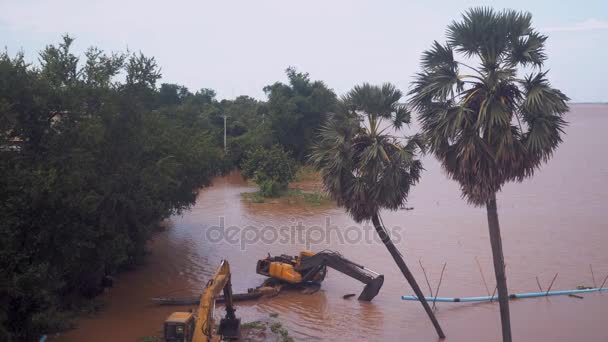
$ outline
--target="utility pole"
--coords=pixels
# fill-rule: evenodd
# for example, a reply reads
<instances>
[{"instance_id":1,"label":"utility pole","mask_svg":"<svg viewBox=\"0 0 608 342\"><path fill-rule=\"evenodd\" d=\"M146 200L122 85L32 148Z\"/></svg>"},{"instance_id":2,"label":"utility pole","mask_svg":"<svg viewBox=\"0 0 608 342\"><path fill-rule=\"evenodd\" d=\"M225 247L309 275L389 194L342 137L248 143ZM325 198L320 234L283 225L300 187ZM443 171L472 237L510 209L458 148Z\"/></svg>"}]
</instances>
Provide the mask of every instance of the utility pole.
<instances>
[{"instance_id":1,"label":"utility pole","mask_svg":"<svg viewBox=\"0 0 608 342\"><path fill-rule=\"evenodd\" d=\"M223 115L224 121L224 149L225 155L227 152L227 147L226 130L226 123L227 115L225 114Z\"/></svg>"}]
</instances>

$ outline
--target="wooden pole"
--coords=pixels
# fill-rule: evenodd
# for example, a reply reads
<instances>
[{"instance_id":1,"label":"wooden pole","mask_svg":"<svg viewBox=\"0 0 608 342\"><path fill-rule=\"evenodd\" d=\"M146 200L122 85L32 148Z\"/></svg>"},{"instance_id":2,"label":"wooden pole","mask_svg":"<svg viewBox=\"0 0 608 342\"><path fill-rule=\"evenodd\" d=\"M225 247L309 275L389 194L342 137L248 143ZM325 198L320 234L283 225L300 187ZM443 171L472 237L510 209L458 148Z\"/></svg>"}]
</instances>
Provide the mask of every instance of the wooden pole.
<instances>
[{"instance_id":1,"label":"wooden pole","mask_svg":"<svg viewBox=\"0 0 608 342\"><path fill-rule=\"evenodd\" d=\"M428 287L429 287L430 294L431 298L433 295L432 288L431 286L424 267L423 266L421 262L421 259L419 259L419 263L423 272Z\"/></svg>"},{"instance_id":2,"label":"wooden pole","mask_svg":"<svg viewBox=\"0 0 608 342\"><path fill-rule=\"evenodd\" d=\"M444 263L441 273L439 282L437 288L435 292L435 296L433 302L432 308L435 309L436 305L435 305L438 294L439 289L442 282L442 280L445 268L446 268L447 263L448 262Z\"/></svg>"},{"instance_id":3,"label":"wooden pole","mask_svg":"<svg viewBox=\"0 0 608 342\"><path fill-rule=\"evenodd\" d=\"M602 283L602 285L600 287L600 291L602 290L605 284L608 279L608 274Z\"/></svg>"},{"instance_id":4,"label":"wooden pole","mask_svg":"<svg viewBox=\"0 0 608 342\"><path fill-rule=\"evenodd\" d=\"M477 263L481 277L487 292L488 296L490 295L490 292L486 281L484 275L479 261L476 255L475 258L475 259Z\"/></svg>"},{"instance_id":5,"label":"wooden pole","mask_svg":"<svg viewBox=\"0 0 608 342\"><path fill-rule=\"evenodd\" d=\"M548 294L550 291L558 275L558 273L556 273L556 274L553 278L551 284L550 284L548 289L547 290L545 295L549 295Z\"/></svg>"},{"instance_id":6,"label":"wooden pole","mask_svg":"<svg viewBox=\"0 0 608 342\"><path fill-rule=\"evenodd\" d=\"M592 269L592 264L589 265L592 277L593 285L595 287L597 287L596 282L594 275L593 268Z\"/></svg>"},{"instance_id":7,"label":"wooden pole","mask_svg":"<svg viewBox=\"0 0 608 342\"><path fill-rule=\"evenodd\" d=\"M536 281L539 288L540 292L543 292L543 290L540 284L538 276L536 276Z\"/></svg>"}]
</instances>

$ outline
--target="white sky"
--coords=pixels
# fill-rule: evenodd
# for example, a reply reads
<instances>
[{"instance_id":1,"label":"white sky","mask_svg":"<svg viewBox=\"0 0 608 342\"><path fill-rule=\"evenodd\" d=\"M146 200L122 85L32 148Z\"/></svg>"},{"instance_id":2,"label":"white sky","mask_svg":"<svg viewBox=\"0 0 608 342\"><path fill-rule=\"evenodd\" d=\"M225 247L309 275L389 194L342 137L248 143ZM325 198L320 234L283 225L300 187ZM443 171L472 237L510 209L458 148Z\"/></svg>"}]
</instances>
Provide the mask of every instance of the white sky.
<instances>
[{"instance_id":1,"label":"white sky","mask_svg":"<svg viewBox=\"0 0 608 342\"><path fill-rule=\"evenodd\" d=\"M312 78L323 80L340 95L355 85L365 81L373 83L393 82L406 91L414 73L418 71L420 54L435 40L443 41L446 26L470 6L490 5L497 9L507 7L532 12L535 26L549 37L547 49L550 81L575 101L608 101L608 70L605 63L608 59L608 0L590 1L517 0L509 1L360 1L324 0L292 1L288 0L230 1L26 0L0 0L0 42L12 55L22 48L29 60L35 61L37 54L46 44L59 42L61 34L68 33L77 38L74 51L81 52L93 44L107 51L130 49L155 57L162 68L163 82L183 84L194 90L205 87L216 89L219 98L232 98L242 94L264 99L263 86L285 79L283 70L290 65L310 73Z\"/></svg>"}]
</instances>

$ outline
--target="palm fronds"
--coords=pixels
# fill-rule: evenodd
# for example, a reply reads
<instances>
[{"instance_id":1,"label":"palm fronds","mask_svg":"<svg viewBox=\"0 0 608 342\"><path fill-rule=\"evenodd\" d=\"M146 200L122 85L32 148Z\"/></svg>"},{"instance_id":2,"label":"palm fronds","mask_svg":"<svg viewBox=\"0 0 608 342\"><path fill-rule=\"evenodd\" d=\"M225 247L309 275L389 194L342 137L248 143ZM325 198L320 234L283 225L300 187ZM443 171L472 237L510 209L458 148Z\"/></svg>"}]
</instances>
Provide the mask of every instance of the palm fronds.
<instances>
[{"instance_id":1,"label":"palm fronds","mask_svg":"<svg viewBox=\"0 0 608 342\"><path fill-rule=\"evenodd\" d=\"M530 13L509 10L498 12L486 7L478 7L467 11L461 20L452 22L447 28L447 42L444 46L435 41L421 57L422 71L417 74L409 94L411 107L417 111L429 150L439 158L450 177L460 183L466 200L476 205L484 205L491 194L499 190L505 182L513 180L520 181L529 176L545 161L549 159L560 142L566 122L562 117L568 110L568 97L558 90L551 87L546 77L547 72L540 70L522 79L517 78L518 68L531 65L541 70L546 58L544 44L547 38L533 29ZM462 66L472 74L461 74L458 66ZM478 67L470 66L470 60L478 61Z\"/></svg>"},{"instance_id":2,"label":"palm fronds","mask_svg":"<svg viewBox=\"0 0 608 342\"><path fill-rule=\"evenodd\" d=\"M383 120L390 121L395 128L399 128L410 123L411 115L409 109L404 105L399 103L402 94L393 84L386 84L379 86L365 84L356 87L344 97L344 107L357 114L356 118L345 115L334 115L320 131L318 142L313 148L310 160L321 172L325 189L357 222L368 220L382 208L396 210L405 203L411 186L418 181L422 170L422 164L416 158L417 152L425 145L422 137L417 135L407 140L404 146L398 138L384 133Z\"/></svg>"}]
</instances>

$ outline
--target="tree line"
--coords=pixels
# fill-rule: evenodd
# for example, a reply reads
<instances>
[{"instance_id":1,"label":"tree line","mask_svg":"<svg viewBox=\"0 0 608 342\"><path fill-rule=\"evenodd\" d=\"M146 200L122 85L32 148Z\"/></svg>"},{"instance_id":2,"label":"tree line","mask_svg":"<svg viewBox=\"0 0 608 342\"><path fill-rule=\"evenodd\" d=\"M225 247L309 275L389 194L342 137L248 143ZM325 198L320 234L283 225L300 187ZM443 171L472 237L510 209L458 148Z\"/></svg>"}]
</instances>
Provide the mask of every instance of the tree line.
<instances>
[{"instance_id":1,"label":"tree line","mask_svg":"<svg viewBox=\"0 0 608 342\"><path fill-rule=\"evenodd\" d=\"M31 341L42 333L66 329L67 315L86 299L99 293L105 276L136 266L145 254L145 243L162 220L193 205L198 190L208 185L214 176L238 167L244 176L254 179L264 193L272 194L287 186L298 164L308 163L320 170L326 192L357 221L371 220L394 260L422 302L440 337L445 335L401 255L383 227L380 210L396 210L405 204L410 190L419 180L423 172L420 153L432 153L442 164L449 177L460 183L464 198L473 205L486 207L501 313L503 340L511 341L507 286L495 195L507 181L521 181L533 175L558 147L566 124L561 116L568 111L568 97L550 85L542 66L547 57L543 49L546 38L532 27L531 14L509 10L498 12L488 8L474 8L448 26L446 44L435 42L422 55L422 70L415 77L407 98L392 84L356 86L340 99L326 84L292 68L286 70L287 82L277 82L264 88L267 102L244 96L231 100L217 100L213 89L192 91L178 84L157 84L161 74L155 60L140 53L106 53L94 47L87 50L82 61L69 50L74 40L66 35L60 44L47 46L40 54L40 66L27 64L22 54L10 58L6 52L0 55L0 188L3 198L0 208L0 305L0 338ZM410 123L413 109L418 116L423 131L407 137L400 130ZM533 71L523 78L519 74L529 66Z\"/></svg>"},{"instance_id":2,"label":"tree line","mask_svg":"<svg viewBox=\"0 0 608 342\"><path fill-rule=\"evenodd\" d=\"M307 74L287 69L287 84L277 82L265 88L269 101L264 102L245 96L219 101L211 88L192 92L182 85L157 84L162 74L154 58L139 53L119 52L108 53L93 47L85 51L83 58L72 53L74 38L65 35L59 44L46 46L40 53L38 65L27 63L22 52L13 57L6 52L0 54L0 189L2 196L0 211L0 340L34 340L42 334L69 328L71 314L99 292L108 276L136 266L144 258L146 242L162 220L187 208L194 203L198 190L210 183L212 177L242 165L248 152L255 149L273 148L292 159L303 161L315 131L336 102L336 95L321 82L312 82ZM228 154L223 150L223 115L227 115Z\"/></svg>"}]
</instances>

